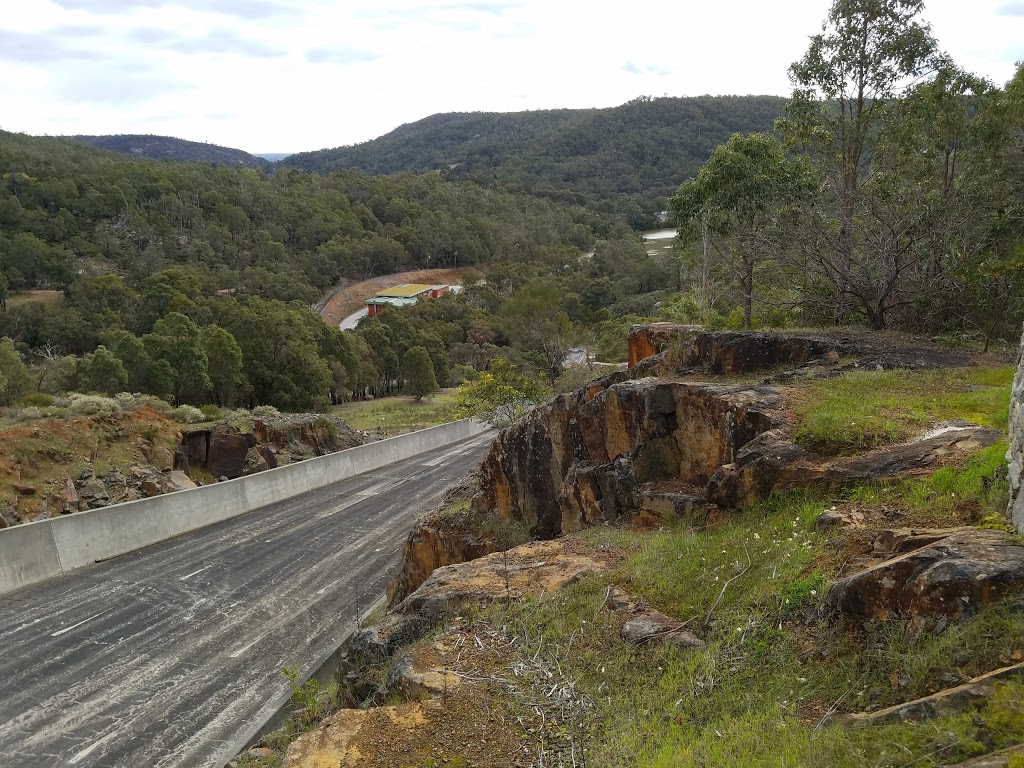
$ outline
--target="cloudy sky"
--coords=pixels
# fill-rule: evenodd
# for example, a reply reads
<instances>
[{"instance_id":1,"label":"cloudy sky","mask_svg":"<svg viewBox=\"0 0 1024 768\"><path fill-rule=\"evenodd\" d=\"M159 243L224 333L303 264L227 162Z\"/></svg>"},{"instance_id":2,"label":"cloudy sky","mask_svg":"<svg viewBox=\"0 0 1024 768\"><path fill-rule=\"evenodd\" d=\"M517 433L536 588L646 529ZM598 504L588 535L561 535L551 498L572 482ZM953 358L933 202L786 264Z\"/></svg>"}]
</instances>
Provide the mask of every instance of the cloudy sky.
<instances>
[{"instance_id":1,"label":"cloudy sky","mask_svg":"<svg viewBox=\"0 0 1024 768\"><path fill-rule=\"evenodd\" d=\"M251 152L290 152L357 143L438 111L493 111L617 105L639 95L788 94L786 68L805 51L807 38L819 30L830 0L720 0L713 2L654 0L173 0L0 0L0 128L36 134L156 133L241 148ZM1004 84L1024 55L1024 0L931 0L925 13L940 44L962 66Z\"/></svg>"}]
</instances>

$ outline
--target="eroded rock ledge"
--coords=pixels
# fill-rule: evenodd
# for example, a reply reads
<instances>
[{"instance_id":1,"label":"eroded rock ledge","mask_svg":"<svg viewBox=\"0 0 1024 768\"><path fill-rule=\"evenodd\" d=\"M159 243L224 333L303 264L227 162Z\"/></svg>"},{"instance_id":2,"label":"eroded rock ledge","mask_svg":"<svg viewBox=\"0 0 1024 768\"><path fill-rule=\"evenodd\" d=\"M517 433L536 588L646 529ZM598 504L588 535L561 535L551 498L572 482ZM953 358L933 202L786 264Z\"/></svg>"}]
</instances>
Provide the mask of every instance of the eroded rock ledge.
<instances>
[{"instance_id":1,"label":"eroded rock ledge","mask_svg":"<svg viewBox=\"0 0 1024 768\"><path fill-rule=\"evenodd\" d=\"M631 361L656 349L654 356L639 360L631 372L610 375L536 410L498 435L481 468L481 491L474 501L475 508L523 522L534 538L550 538L592 525L620 520L659 524L672 517L687 517L699 525L775 491L798 487L838 488L850 483L906 474L934 467L952 456L986 446L1001 438L1000 432L964 423L909 444L885 447L856 457L834 457L815 454L792 442L793 427L784 410L785 388L760 384L730 384L683 381L698 372L739 376L772 369L775 380L786 381L794 366L815 367L817 375L837 375L852 367L913 368L970 364L968 358L939 349L892 346L882 349L850 339L773 333L697 333L692 326L660 325L635 327L631 334Z\"/></svg>"}]
</instances>

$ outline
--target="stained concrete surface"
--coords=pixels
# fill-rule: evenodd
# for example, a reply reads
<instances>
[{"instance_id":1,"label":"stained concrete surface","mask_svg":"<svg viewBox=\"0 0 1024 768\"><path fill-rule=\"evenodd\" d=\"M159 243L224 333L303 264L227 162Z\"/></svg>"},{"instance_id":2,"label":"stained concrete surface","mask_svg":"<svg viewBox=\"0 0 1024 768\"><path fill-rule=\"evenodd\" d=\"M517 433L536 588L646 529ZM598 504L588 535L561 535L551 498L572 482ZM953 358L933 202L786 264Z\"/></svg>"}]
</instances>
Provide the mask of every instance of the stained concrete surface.
<instances>
[{"instance_id":1,"label":"stained concrete surface","mask_svg":"<svg viewBox=\"0 0 1024 768\"><path fill-rule=\"evenodd\" d=\"M288 690L280 669L291 664L303 669L334 647L368 605L383 593L413 520L437 501L445 489L479 462L493 434L487 433L141 550L0 596L0 765L21 768L72 766L131 767L220 766L268 703Z\"/></svg>"}]
</instances>

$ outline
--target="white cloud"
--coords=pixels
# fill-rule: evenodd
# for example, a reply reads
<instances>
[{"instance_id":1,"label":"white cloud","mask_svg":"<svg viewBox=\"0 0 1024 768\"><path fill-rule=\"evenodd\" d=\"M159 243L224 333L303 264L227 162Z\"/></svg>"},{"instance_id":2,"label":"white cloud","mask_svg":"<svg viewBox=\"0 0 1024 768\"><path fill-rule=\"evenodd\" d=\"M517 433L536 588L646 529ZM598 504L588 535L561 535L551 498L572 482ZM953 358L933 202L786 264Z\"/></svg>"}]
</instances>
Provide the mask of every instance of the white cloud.
<instances>
[{"instance_id":1,"label":"white cloud","mask_svg":"<svg viewBox=\"0 0 1024 768\"><path fill-rule=\"evenodd\" d=\"M829 4L824 0L793 0L783 5L749 0L712 4L666 3L662 0L583 4L566 0L186 0L32 0L0 20L0 99L4 105L3 128L34 133L163 133L257 151L298 151L358 142L436 112L613 106L641 94L670 95L789 93L786 68L805 51L808 37L818 31ZM943 48L962 66L1001 83L1012 75L1014 60L1024 58L1024 18L1019 1L979 0L966 9L962 0L931 1L926 13Z\"/></svg>"}]
</instances>

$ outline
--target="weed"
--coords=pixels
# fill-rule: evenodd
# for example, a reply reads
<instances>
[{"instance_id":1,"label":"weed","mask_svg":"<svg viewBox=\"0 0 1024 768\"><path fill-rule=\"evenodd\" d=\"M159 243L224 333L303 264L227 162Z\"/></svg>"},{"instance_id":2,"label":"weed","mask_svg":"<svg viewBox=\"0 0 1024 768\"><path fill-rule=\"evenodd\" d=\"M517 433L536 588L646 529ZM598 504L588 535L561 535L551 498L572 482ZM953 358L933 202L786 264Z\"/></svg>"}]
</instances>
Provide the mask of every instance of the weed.
<instances>
[{"instance_id":1,"label":"weed","mask_svg":"<svg viewBox=\"0 0 1024 768\"><path fill-rule=\"evenodd\" d=\"M330 705L331 693L323 689L318 680L311 678L300 684L301 675L295 666L287 666L282 669L282 674L286 677L289 687L292 691L291 702L295 708L292 713L289 722L289 726L293 731L304 732L315 726L326 714Z\"/></svg>"}]
</instances>

